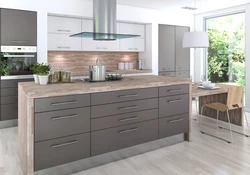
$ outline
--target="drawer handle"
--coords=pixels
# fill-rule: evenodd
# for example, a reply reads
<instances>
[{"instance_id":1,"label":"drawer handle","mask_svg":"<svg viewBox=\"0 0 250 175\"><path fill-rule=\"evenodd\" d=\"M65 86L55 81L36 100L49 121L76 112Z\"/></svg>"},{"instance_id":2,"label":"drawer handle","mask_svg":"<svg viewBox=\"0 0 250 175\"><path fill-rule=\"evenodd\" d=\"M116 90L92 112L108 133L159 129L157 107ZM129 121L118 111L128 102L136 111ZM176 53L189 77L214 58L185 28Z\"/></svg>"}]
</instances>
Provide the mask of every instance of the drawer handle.
<instances>
[{"instance_id":1,"label":"drawer handle","mask_svg":"<svg viewBox=\"0 0 250 175\"><path fill-rule=\"evenodd\" d=\"M63 105L74 104L78 102L77 100L73 101L63 102L55 103L51 103L52 107L53 106Z\"/></svg>"},{"instance_id":2,"label":"drawer handle","mask_svg":"<svg viewBox=\"0 0 250 175\"><path fill-rule=\"evenodd\" d=\"M134 128L126 130L121 131L118 133L122 134L130 132L137 131L138 130L137 126L136 128Z\"/></svg>"},{"instance_id":3,"label":"drawer handle","mask_svg":"<svg viewBox=\"0 0 250 175\"><path fill-rule=\"evenodd\" d=\"M178 122L183 121L183 118L179 118L179 119L168 121L168 123L174 123Z\"/></svg>"},{"instance_id":4,"label":"drawer handle","mask_svg":"<svg viewBox=\"0 0 250 175\"><path fill-rule=\"evenodd\" d=\"M131 94L129 95L120 95L119 98L123 98L136 97L139 95L137 94Z\"/></svg>"},{"instance_id":5,"label":"drawer handle","mask_svg":"<svg viewBox=\"0 0 250 175\"><path fill-rule=\"evenodd\" d=\"M78 143L78 142L76 139L75 141L71 141L67 143L59 144L50 146L53 148L56 148L70 145Z\"/></svg>"},{"instance_id":6,"label":"drawer handle","mask_svg":"<svg viewBox=\"0 0 250 175\"><path fill-rule=\"evenodd\" d=\"M12 41L11 42L11 43L22 44L28 44L28 41L20 40L14 40Z\"/></svg>"},{"instance_id":7,"label":"drawer handle","mask_svg":"<svg viewBox=\"0 0 250 175\"><path fill-rule=\"evenodd\" d=\"M173 90L168 90L168 92L182 92L184 90L182 89L171 89Z\"/></svg>"},{"instance_id":8,"label":"drawer handle","mask_svg":"<svg viewBox=\"0 0 250 175\"><path fill-rule=\"evenodd\" d=\"M175 99L177 100L172 100L166 101L169 103L174 103L183 101L183 99Z\"/></svg>"},{"instance_id":9,"label":"drawer handle","mask_svg":"<svg viewBox=\"0 0 250 175\"><path fill-rule=\"evenodd\" d=\"M79 116L76 114L72 115L65 116L57 117L52 117L51 120L59 120L64 119L73 118Z\"/></svg>"},{"instance_id":10,"label":"drawer handle","mask_svg":"<svg viewBox=\"0 0 250 175\"><path fill-rule=\"evenodd\" d=\"M134 117L123 119L118 120L121 122L124 122L138 119L139 117L136 116Z\"/></svg>"},{"instance_id":11,"label":"drawer handle","mask_svg":"<svg viewBox=\"0 0 250 175\"><path fill-rule=\"evenodd\" d=\"M56 31L61 32L72 32L69 30L65 30L59 29Z\"/></svg>"},{"instance_id":12,"label":"drawer handle","mask_svg":"<svg viewBox=\"0 0 250 175\"><path fill-rule=\"evenodd\" d=\"M72 47L59 47L61 46L57 47L57 48L62 49L70 49Z\"/></svg>"},{"instance_id":13,"label":"drawer handle","mask_svg":"<svg viewBox=\"0 0 250 175\"><path fill-rule=\"evenodd\" d=\"M133 106L119 108L119 110L125 110L134 109L140 107L137 105Z\"/></svg>"}]
</instances>

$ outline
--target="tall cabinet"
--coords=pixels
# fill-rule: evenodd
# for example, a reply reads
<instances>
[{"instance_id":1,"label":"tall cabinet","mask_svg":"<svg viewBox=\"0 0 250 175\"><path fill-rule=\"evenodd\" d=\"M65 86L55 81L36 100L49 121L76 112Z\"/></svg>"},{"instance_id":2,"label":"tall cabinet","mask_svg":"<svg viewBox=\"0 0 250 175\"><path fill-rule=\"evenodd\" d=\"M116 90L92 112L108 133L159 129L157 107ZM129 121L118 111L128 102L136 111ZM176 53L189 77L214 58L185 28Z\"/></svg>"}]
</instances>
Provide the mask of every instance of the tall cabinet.
<instances>
[{"instance_id":1,"label":"tall cabinet","mask_svg":"<svg viewBox=\"0 0 250 175\"><path fill-rule=\"evenodd\" d=\"M190 74L190 49L182 47L182 42L185 31L186 32L190 31L189 27L176 26L166 25L161 25L160 23L159 28L159 75L176 77L183 78L189 78Z\"/></svg>"}]
</instances>

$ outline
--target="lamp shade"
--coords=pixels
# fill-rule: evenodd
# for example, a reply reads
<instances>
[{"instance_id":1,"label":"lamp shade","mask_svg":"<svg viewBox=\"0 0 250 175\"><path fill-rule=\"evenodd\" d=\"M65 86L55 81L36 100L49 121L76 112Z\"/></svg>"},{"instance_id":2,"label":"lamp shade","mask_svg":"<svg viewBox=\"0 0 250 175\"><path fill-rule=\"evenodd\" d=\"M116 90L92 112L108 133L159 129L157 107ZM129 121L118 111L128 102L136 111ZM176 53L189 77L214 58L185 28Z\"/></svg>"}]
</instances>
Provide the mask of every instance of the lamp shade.
<instances>
[{"instance_id":1,"label":"lamp shade","mask_svg":"<svg viewBox=\"0 0 250 175\"><path fill-rule=\"evenodd\" d=\"M184 34L183 43L183 48L205 48L209 47L209 44L208 33L203 31L196 31L192 32L187 32Z\"/></svg>"}]
</instances>

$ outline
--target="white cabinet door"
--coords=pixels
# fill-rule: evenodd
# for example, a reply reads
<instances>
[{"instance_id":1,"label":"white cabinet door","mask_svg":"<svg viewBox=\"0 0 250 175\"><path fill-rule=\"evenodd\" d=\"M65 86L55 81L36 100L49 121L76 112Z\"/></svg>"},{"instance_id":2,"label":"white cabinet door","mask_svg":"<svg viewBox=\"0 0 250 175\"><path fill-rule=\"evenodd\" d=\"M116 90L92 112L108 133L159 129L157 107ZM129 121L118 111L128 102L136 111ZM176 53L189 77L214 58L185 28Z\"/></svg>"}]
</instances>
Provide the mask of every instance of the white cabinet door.
<instances>
[{"instance_id":1,"label":"white cabinet door","mask_svg":"<svg viewBox=\"0 0 250 175\"><path fill-rule=\"evenodd\" d=\"M119 23L120 27L119 33L122 34L126 34L139 35L142 37L140 38L145 38L145 25L141 24L135 24L123 23Z\"/></svg>"},{"instance_id":2,"label":"white cabinet door","mask_svg":"<svg viewBox=\"0 0 250 175\"><path fill-rule=\"evenodd\" d=\"M82 38L82 51L119 51L119 40L111 41L97 41L92 39L94 38ZM82 22L82 32L93 32L93 20L87 20L83 19ZM119 26L116 27L119 28Z\"/></svg>"},{"instance_id":3,"label":"white cabinet door","mask_svg":"<svg viewBox=\"0 0 250 175\"><path fill-rule=\"evenodd\" d=\"M68 36L70 35L64 34L53 34L49 33L48 36L48 50L53 51L81 51L81 38L72 38Z\"/></svg>"},{"instance_id":4,"label":"white cabinet door","mask_svg":"<svg viewBox=\"0 0 250 175\"><path fill-rule=\"evenodd\" d=\"M48 33L54 33L69 34L73 34L80 33L81 31L81 19L73 18L58 17L54 16L48 16Z\"/></svg>"},{"instance_id":5,"label":"white cabinet door","mask_svg":"<svg viewBox=\"0 0 250 175\"><path fill-rule=\"evenodd\" d=\"M145 39L143 38L129 38L127 39L121 39L120 42L120 51L127 52L144 52L145 50Z\"/></svg>"}]
</instances>

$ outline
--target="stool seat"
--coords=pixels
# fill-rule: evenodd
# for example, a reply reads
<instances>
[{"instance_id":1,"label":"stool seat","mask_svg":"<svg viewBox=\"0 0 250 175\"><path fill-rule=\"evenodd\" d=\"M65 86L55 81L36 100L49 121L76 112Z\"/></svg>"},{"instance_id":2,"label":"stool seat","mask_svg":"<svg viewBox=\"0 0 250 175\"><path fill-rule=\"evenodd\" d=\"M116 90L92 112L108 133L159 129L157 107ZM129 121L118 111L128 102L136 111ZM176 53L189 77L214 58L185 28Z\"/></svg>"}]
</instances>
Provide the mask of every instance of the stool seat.
<instances>
[{"instance_id":1,"label":"stool seat","mask_svg":"<svg viewBox=\"0 0 250 175\"><path fill-rule=\"evenodd\" d=\"M207 107L217 110L219 110L221 112L226 112L228 109L227 105L220 103L216 102L214 103L206 104L203 106Z\"/></svg>"}]
</instances>

